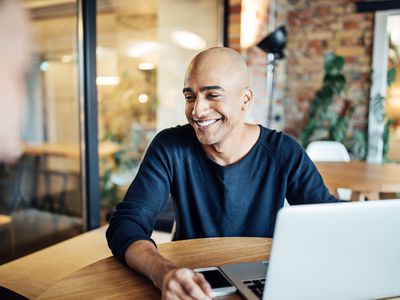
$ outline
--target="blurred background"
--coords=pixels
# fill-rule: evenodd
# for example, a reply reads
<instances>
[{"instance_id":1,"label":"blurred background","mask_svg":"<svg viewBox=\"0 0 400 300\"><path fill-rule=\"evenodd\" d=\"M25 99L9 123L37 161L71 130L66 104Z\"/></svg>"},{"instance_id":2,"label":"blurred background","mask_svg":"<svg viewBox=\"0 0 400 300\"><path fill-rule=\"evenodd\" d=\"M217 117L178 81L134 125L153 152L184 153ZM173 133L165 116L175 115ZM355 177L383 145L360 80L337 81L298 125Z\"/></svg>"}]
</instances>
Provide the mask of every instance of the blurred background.
<instances>
[{"instance_id":1,"label":"blurred background","mask_svg":"<svg viewBox=\"0 0 400 300\"><path fill-rule=\"evenodd\" d=\"M186 66L196 53L209 47L226 45L236 50L245 57L250 70L255 99L247 120L285 132L297 139L305 148L313 141L330 140L342 143L353 160L381 163L400 161L400 74L400 25L400 8L395 5L383 8L373 1L230 0L96 0L85 6L95 18L96 29L86 26L82 1L66 0L23 0L23 5L30 15L32 42L32 65L26 78L27 94L26 103L27 111L21 136L24 143L23 154L16 163L0 163L0 263L6 262L107 223L107 218L123 195L136 173L147 145L158 131L164 128L186 123L182 90ZM268 67L271 63L266 52L256 45L280 26L284 26L287 34L282 56L274 60L273 95L268 101ZM166 215L166 225L161 217L157 226L171 230L171 209ZM96 114L93 121L84 113L90 109ZM90 58L97 71L93 74L87 64ZM89 163L87 152L94 147L96 151ZM84 31L90 31L91 42ZM91 53L96 57L84 56Z\"/></svg>"}]
</instances>

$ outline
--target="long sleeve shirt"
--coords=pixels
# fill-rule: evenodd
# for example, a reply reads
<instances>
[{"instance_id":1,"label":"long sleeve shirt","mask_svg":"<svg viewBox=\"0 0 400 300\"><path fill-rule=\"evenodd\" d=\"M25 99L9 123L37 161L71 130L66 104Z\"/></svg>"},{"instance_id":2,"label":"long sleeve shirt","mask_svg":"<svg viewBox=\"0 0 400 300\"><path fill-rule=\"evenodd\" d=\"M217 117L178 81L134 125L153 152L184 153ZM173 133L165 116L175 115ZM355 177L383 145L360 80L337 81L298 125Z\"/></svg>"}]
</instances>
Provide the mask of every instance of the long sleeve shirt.
<instances>
[{"instance_id":1,"label":"long sleeve shirt","mask_svg":"<svg viewBox=\"0 0 400 300\"><path fill-rule=\"evenodd\" d=\"M208 237L241 236L264 237L272 237L278 210L283 206L285 197L291 205L331 202L338 202L327 189L317 169L300 145L288 135L261 126L259 139L246 156L232 165L222 166L213 161L202 148L191 125L185 125L163 130L154 138L147 151L136 176L129 188L122 202L117 205L116 212L112 215L107 233L108 244L115 256L122 261L129 245L138 240L150 240L156 218L163 210L170 195L173 197L176 222L176 231L174 236L175 240Z\"/></svg>"}]
</instances>

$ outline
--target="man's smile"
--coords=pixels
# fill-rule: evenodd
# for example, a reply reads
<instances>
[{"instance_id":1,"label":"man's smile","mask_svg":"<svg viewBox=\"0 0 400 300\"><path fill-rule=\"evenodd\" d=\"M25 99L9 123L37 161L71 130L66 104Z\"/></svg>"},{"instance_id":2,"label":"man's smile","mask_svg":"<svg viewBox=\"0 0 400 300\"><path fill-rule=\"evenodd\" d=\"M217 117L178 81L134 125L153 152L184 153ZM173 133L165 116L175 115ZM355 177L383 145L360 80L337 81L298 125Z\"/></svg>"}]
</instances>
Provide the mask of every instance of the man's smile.
<instances>
[{"instance_id":1,"label":"man's smile","mask_svg":"<svg viewBox=\"0 0 400 300\"><path fill-rule=\"evenodd\" d=\"M223 118L211 119L203 120L199 120L192 118L193 122L196 123L197 126L201 128L206 128L213 125L214 124L221 120Z\"/></svg>"}]
</instances>

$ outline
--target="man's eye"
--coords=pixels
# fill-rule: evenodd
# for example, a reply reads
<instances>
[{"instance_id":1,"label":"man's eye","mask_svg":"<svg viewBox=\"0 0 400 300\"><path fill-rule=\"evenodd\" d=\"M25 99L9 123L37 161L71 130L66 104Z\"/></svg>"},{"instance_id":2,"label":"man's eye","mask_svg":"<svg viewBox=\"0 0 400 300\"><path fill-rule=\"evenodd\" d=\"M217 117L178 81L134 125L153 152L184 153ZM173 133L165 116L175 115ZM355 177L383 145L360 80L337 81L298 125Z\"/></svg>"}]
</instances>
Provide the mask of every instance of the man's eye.
<instances>
[{"instance_id":1,"label":"man's eye","mask_svg":"<svg viewBox=\"0 0 400 300\"><path fill-rule=\"evenodd\" d=\"M219 94L209 93L211 94L207 94L207 98L215 98L219 97Z\"/></svg>"},{"instance_id":2,"label":"man's eye","mask_svg":"<svg viewBox=\"0 0 400 300\"><path fill-rule=\"evenodd\" d=\"M191 95L185 95L184 98L185 96L185 100L189 102L194 101L195 97Z\"/></svg>"}]
</instances>

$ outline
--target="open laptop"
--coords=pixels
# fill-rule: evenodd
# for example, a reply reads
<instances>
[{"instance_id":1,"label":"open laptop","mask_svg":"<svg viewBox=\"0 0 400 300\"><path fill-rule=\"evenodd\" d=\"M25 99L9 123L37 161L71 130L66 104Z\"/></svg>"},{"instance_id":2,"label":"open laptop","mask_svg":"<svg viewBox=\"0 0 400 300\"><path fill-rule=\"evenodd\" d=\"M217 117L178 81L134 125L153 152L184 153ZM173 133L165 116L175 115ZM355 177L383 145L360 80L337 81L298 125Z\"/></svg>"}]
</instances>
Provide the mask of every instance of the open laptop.
<instances>
[{"instance_id":1,"label":"open laptop","mask_svg":"<svg viewBox=\"0 0 400 300\"><path fill-rule=\"evenodd\" d=\"M260 262L226 265L219 267L238 289L241 294L248 299L308 299L375 299L400 295L400 200L382 200L367 202L303 205L282 208L278 214L271 255L269 262ZM257 295L251 290L262 290L265 281L264 296ZM253 279L257 280L252 288L246 287Z\"/></svg>"}]
</instances>

